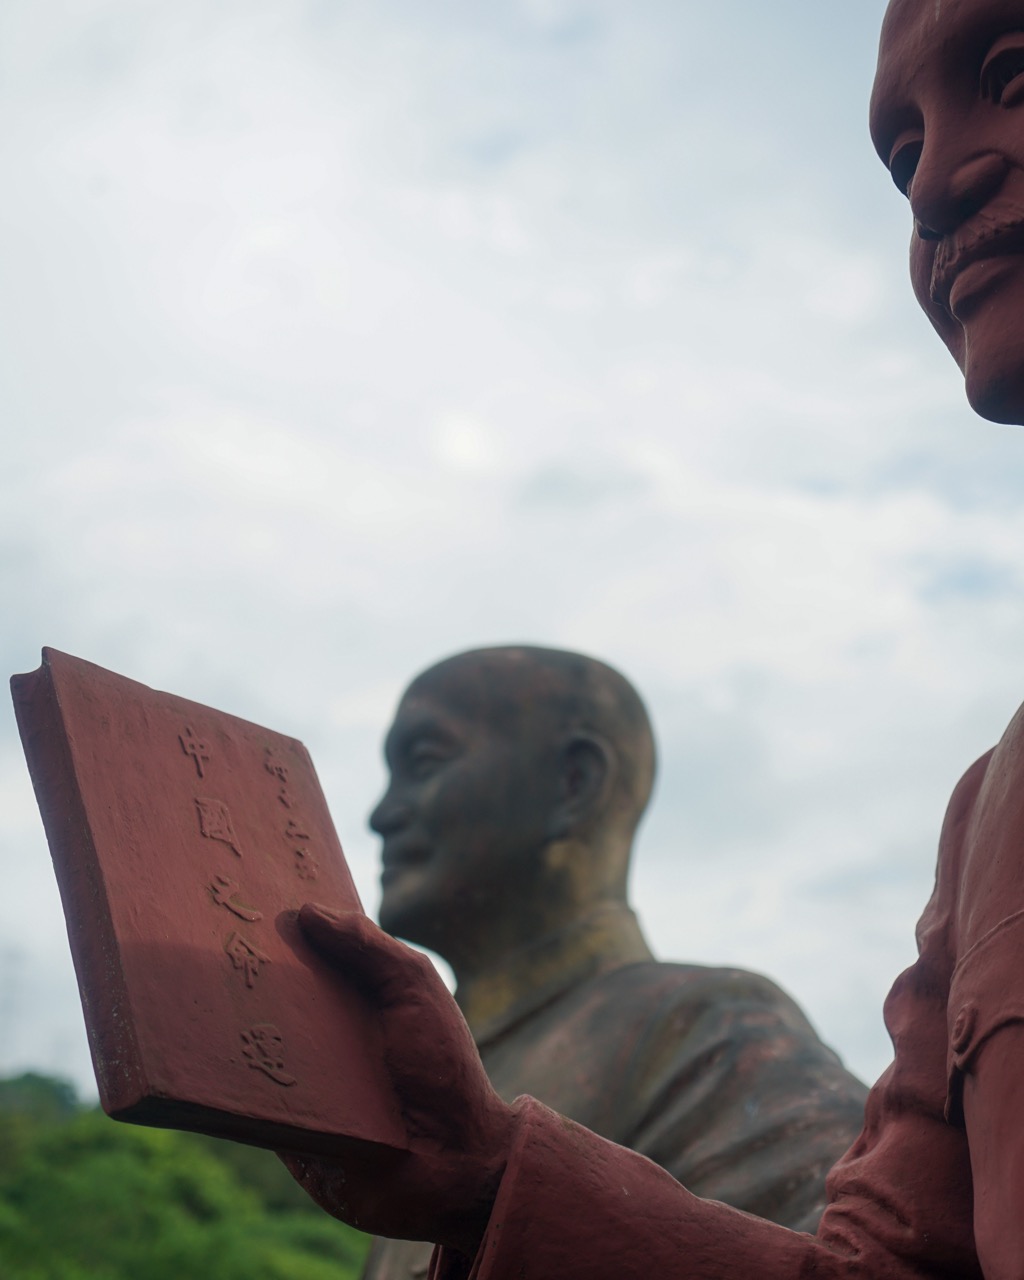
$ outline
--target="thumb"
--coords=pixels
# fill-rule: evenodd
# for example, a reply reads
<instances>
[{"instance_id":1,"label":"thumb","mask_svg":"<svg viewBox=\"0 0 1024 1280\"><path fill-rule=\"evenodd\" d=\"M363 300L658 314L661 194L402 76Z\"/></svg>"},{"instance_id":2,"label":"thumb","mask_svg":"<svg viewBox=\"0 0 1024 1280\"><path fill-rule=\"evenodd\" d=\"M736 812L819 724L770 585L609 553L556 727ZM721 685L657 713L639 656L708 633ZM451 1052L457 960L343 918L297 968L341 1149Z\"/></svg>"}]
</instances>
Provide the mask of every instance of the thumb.
<instances>
[{"instance_id":1,"label":"thumb","mask_svg":"<svg viewBox=\"0 0 1024 1280\"><path fill-rule=\"evenodd\" d=\"M298 922L304 936L314 950L338 972L381 1005L390 1005L409 998L410 986L419 986L424 980L441 983L435 970L426 958L385 933L364 914L356 911L340 912L318 904L306 903L298 912Z\"/></svg>"}]
</instances>

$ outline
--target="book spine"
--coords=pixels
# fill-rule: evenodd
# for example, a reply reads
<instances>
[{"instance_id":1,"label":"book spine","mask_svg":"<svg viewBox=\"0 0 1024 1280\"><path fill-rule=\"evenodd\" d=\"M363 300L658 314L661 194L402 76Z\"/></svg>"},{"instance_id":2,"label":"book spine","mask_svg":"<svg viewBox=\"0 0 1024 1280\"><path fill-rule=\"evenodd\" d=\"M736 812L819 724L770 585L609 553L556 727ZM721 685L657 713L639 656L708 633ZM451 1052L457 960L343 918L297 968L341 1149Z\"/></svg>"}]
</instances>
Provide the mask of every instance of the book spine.
<instances>
[{"instance_id":1,"label":"book spine","mask_svg":"<svg viewBox=\"0 0 1024 1280\"><path fill-rule=\"evenodd\" d=\"M106 890L82 796L76 778L68 734L53 673L44 650L44 663L37 671L10 678L15 713L60 892L102 1107L111 1114L133 1107L146 1091Z\"/></svg>"}]
</instances>

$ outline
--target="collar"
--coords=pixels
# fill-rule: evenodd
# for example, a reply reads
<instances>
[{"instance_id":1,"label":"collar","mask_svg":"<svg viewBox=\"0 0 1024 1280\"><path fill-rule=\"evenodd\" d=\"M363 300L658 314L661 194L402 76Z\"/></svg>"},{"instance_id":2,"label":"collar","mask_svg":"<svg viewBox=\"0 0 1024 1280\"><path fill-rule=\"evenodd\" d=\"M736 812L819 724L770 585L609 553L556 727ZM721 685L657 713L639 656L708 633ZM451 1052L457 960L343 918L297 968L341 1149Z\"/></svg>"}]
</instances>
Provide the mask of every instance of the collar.
<instances>
[{"instance_id":1,"label":"collar","mask_svg":"<svg viewBox=\"0 0 1024 1280\"><path fill-rule=\"evenodd\" d=\"M515 951L491 969L463 980L454 994L479 1047L484 1047L518 1022L536 1012L575 986L612 969L654 959L632 910L622 902L602 905L582 918Z\"/></svg>"}]
</instances>

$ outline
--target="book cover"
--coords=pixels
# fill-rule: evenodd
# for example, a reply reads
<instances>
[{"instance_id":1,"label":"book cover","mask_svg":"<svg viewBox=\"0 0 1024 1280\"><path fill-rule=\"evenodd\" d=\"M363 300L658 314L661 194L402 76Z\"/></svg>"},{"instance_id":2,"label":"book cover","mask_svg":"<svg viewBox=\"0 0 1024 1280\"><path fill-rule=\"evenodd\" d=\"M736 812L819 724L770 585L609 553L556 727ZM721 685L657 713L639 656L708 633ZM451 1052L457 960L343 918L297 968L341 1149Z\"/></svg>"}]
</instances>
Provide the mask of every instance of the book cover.
<instances>
[{"instance_id":1,"label":"book cover","mask_svg":"<svg viewBox=\"0 0 1024 1280\"><path fill-rule=\"evenodd\" d=\"M102 1105L116 1119L195 1130L266 1146L377 1157L407 1147L401 1116L383 1070L373 1016L357 991L326 969L304 942L296 922L297 909L308 900L351 911L362 909L310 758L302 743L244 720L148 687L58 651L44 648L40 670L11 678L17 718L59 885Z\"/></svg>"}]
</instances>

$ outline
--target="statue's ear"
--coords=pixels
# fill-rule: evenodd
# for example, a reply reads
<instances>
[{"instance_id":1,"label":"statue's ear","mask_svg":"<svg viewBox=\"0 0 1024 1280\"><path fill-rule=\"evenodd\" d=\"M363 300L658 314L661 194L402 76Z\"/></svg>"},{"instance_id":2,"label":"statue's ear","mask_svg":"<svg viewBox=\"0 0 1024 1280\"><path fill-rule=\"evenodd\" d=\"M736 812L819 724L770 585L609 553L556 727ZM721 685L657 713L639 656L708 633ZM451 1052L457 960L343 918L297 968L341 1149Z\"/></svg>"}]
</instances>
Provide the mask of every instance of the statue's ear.
<instances>
[{"instance_id":1,"label":"statue's ear","mask_svg":"<svg viewBox=\"0 0 1024 1280\"><path fill-rule=\"evenodd\" d=\"M596 818L603 810L611 790L616 763L614 750L604 738L588 731L574 731L566 741L560 753L559 798L551 818L549 840L564 839Z\"/></svg>"}]
</instances>

